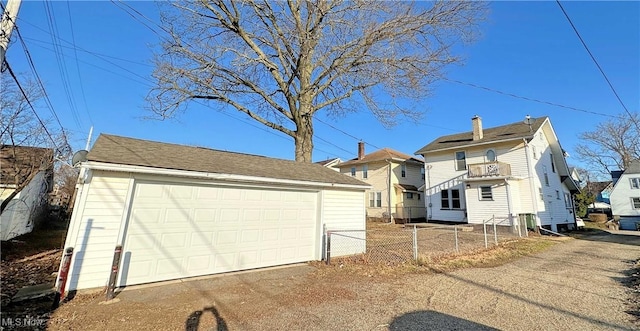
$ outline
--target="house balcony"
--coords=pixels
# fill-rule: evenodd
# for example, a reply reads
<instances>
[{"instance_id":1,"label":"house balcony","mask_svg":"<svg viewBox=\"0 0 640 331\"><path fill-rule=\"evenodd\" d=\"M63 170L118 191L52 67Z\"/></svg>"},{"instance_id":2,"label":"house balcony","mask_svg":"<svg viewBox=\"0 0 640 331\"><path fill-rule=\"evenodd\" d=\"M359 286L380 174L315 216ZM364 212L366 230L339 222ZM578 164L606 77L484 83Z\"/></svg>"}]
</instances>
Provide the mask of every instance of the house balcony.
<instances>
[{"instance_id":1,"label":"house balcony","mask_svg":"<svg viewBox=\"0 0 640 331\"><path fill-rule=\"evenodd\" d=\"M496 177L507 177L511 176L511 169L510 164L501 162L484 162L486 163L468 164L468 178L473 178Z\"/></svg>"}]
</instances>

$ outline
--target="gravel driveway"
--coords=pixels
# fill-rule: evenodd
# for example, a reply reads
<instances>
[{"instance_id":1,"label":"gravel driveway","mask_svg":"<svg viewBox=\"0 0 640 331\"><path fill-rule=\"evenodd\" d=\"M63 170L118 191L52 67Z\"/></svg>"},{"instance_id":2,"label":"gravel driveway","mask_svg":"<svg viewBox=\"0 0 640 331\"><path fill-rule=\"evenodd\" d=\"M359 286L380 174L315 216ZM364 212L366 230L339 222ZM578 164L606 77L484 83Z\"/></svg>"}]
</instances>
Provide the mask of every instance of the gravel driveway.
<instances>
[{"instance_id":1,"label":"gravel driveway","mask_svg":"<svg viewBox=\"0 0 640 331\"><path fill-rule=\"evenodd\" d=\"M625 306L630 291L622 284L626 277L625 273L640 256L640 236L625 235L621 233L561 241L549 250L499 267L461 270L438 274L427 272L400 273L379 268L369 273L364 269L357 269L304 265L254 272L241 273L151 287L125 290L118 295L119 302L107 305L98 303L104 299L102 295L81 295L58 309L53 315L49 325L51 330L260 330L568 330L638 330L640 326Z\"/></svg>"}]
</instances>

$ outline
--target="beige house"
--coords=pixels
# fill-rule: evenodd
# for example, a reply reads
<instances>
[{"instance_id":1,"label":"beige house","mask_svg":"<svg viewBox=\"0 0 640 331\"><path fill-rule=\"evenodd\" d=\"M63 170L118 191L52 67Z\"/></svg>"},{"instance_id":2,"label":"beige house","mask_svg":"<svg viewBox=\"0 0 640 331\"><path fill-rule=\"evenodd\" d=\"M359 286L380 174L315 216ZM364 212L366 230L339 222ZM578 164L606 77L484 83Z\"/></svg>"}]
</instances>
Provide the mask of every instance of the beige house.
<instances>
[{"instance_id":1,"label":"beige house","mask_svg":"<svg viewBox=\"0 0 640 331\"><path fill-rule=\"evenodd\" d=\"M373 187L366 192L366 205L367 217L382 218L387 218L391 215L394 220L401 220L425 218L424 198L423 193L418 189L425 184L424 162L420 159L388 148L384 148L368 154L364 154L364 143L360 142L358 146L358 158L346 161L335 166L344 174L366 182Z\"/></svg>"}]
</instances>

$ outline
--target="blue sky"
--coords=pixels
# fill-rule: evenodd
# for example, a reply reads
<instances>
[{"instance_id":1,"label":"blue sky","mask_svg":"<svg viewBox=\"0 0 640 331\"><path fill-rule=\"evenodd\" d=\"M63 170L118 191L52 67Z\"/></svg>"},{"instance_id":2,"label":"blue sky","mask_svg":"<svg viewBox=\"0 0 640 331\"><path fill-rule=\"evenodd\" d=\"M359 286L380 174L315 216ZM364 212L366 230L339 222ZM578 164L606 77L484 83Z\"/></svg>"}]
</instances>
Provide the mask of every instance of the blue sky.
<instances>
[{"instance_id":1,"label":"blue sky","mask_svg":"<svg viewBox=\"0 0 640 331\"><path fill-rule=\"evenodd\" d=\"M339 131L321 122L315 121L315 161L335 157L350 159L356 155L358 138L366 141L367 153L385 146L410 154L439 136L471 130L471 118L476 114L482 117L484 128L520 121L528 114L534 117L549 115L563 147L572 155L568 160L571 165L580 165L573 152L580 133L591 128L608 117L589 112L620 116L624 110L581 44L556 2L493 2L488 20L482 25L482 37L473 44L458 49L466 60L464 65L448 68L448 78L504 92L588 111L583 112L520 99L454 82L440 81L434 87L434 93L419 104L425 116L417 123L405 119L392 128L385 128L365 111L349 114L339 119L328 119L321 112L318 117ZM63 126L71 132L70 142L75 150L84 148L90 126L94 125L94 140L100 132L152 140L292 159L294 147L292 138L267 128L232 110L221 113L195 104L174 120L152 120L144 99L152 83L150 76L152 49L158 42L158 37L142 23L145 19L134 20L124 9L134 8L150 19L156 19L158 15L154 2L128 1L127 6L107 1L56 1L49 4L54 20L49 20L44 1L23 1L18 17L17 24ZM640 2L584 2L564 1L564 7L630 112L638 112L640 104ZM32 76L22 45L15 41L8 50L7 60L14 70L28 77ZM52 114L42 103L37 109L44 118ZM50 25L55 26L57 38L52 37ZM54 51L54 40L60 45L58 55ZM64 92L65 79L70 93Z\"/></svg>"}]
</instances>

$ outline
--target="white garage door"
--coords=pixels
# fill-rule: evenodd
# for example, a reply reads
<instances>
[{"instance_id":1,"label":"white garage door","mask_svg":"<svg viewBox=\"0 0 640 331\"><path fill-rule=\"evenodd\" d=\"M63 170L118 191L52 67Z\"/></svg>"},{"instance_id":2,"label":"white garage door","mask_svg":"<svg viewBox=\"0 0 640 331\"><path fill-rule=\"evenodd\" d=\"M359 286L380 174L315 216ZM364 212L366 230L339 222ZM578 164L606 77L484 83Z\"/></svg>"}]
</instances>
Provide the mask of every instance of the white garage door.
<instances>
[{"instance_id":1,"label":"white garage door","mask_svg":"<svg viewBox=\"0 0 640 331\"><path fill-rule=\"evenodd\" d=\"M127 228L121 272L120 285L129 285L292 263L314 260L317 238L317 192L310 192L269 189L256 189L138 182L135 187Z\"/></svg>"}]
</instances>

